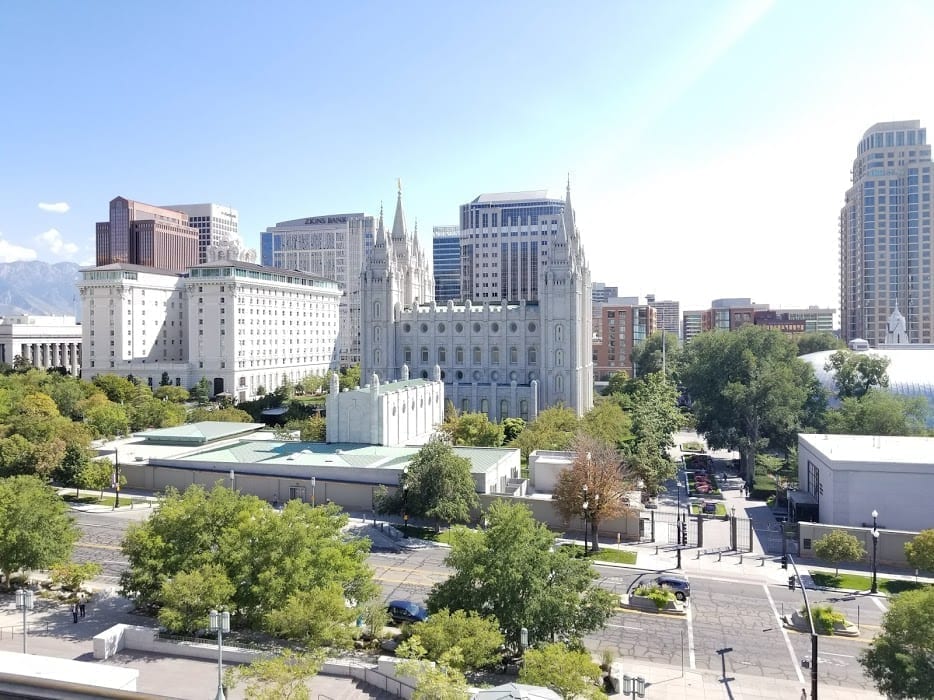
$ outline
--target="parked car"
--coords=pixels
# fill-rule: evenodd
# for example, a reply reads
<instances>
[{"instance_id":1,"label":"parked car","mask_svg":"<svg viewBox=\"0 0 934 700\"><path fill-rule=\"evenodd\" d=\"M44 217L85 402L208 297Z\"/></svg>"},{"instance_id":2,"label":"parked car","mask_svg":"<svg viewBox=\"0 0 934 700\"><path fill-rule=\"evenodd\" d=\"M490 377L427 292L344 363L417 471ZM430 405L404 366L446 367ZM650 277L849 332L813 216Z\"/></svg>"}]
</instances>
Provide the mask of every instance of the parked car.
<instances>
[{"instance_id":1,"label":"parked car","mask_svg":"<svg viewBox=\"0 0 934 700\"><path fill-rule=\"evenodd\" d=\"M394 600L389 603L387 608L389 615L395 624L422 622L426 620L428 616L428 610L423 606L410 600Z\"/></svg>"},{"instance_id":2,"label":"parked car","mask_svg":"<svg viewBox=\"0 0 934 700\"><path fill-rule=\"evenodd\" d=\"M690 595L690 583L686 577L670 574L664 574L659 576L655 579L655 583L659 586L666 587L672 590L677 600L684 602Z\"/></svg>"}]
</instances>

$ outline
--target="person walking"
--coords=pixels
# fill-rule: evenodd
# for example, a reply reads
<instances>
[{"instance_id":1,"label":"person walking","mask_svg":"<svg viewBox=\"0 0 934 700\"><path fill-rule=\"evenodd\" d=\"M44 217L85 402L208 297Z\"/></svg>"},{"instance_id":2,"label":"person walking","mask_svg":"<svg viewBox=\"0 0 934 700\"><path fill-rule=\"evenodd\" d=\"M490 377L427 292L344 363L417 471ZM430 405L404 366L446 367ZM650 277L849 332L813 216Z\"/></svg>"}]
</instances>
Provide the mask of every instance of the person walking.
<instances>
[{"instance_id":1,"label":"person walking","mask_svg":"<svg viewBox=\"0 0 934 700\"><path fill-rule=\"evenodd\" d=\"M79 607L77 602L72 604L72 608L73 622L76 623L78 622L79 612Z\"/></svg>"},{"instance_id":2,"label":"person walking","mask_svg":"<svg viewBox=\"0 0 934 700\"><path fill-rule=\"evenodd\" d=\"M82 594L79 598L79 612L80 618L84 618L86 614L86 597Z\"/></svg>"},{"instance_id":3,"label":"person walking","mask_svg":"<svg viewBox=\"0 0 934 700\"><path fill-rule=\"evenodd\" d=\"M807 692L805 688L802 688L800 699L801 700L808 700L807 696Z\"/></svg>"}]
</instances>

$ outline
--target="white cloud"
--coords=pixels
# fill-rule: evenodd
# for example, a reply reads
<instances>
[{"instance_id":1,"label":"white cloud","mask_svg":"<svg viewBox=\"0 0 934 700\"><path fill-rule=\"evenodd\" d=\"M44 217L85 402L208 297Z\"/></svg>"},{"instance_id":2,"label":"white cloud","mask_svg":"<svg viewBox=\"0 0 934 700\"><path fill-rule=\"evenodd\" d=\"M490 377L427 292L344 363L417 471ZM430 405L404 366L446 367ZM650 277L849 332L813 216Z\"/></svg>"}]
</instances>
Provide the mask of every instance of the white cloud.
<instances>
[{"instance_id":1,"label":"white cloud","mask_svg":"<svg viewBox=\"0 0 934 700\"><path fill-rule=\"evenodd\" d=\"M15 245L10 243L2 238L2 233L0 233L0 262L10 262L36 260L37 254L35 250Z\"/></svg>"},{"instance_id":2,"label":"white cloud","mask_svg":"<svg viewBox=\"0 0 934 700\"><path fill-rule=\"evenodd\" d=\"M66 202L49 203L41 202L37 205L41 210L49 212L64 214L70 210L70 205Z\"/></svg>"},{"instance_id":3,"label":"white cloud","mask_svg":"<svg viewBox=\"0 0 934 700\"><path fill-rule=\"evenodd\" d=\"M61 256L73 255L78 249L77 245L63 240L59 231L54 228L37 235L37 239L42 242L47 249L54 255Z\"/></svg>"}]
</instances>

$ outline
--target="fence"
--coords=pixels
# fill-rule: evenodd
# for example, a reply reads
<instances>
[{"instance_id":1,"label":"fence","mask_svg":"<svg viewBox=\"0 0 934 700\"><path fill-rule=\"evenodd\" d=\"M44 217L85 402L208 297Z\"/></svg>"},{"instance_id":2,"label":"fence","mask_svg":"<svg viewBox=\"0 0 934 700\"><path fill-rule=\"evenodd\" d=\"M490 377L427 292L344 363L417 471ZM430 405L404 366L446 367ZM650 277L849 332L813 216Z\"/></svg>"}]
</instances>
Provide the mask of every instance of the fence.
<instances>
[{"instance_id":1,"label":"fence","mask_svg":"<svg viewBox=\"0 0 934 700\"><path fill-rule=\"evenodd\" d=\"M0 640L6 639L10 639L23 634L23 625L13 625L11 626L0 627ZM26 627L27 634L31 634L48 633L50 629L50 624L46 622L28 623Z\"/></svg>"}]
</instances>

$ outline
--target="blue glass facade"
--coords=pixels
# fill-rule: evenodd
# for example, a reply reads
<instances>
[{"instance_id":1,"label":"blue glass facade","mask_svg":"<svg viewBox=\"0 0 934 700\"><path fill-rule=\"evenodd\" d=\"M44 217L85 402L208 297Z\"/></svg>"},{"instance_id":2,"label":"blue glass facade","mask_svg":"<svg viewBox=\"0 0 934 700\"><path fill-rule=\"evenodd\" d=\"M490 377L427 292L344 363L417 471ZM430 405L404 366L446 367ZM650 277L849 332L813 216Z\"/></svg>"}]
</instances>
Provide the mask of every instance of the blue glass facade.
<instances>
[{"instance_id":1,"label":"blue glass facade","mask_svg":"<svg viewBox=\"0 0 934 700\"><path fill-rule=\"evenodd\" d=\"M435 285L435 300L439 303L445 303L449 300L461 301L460 279L461 259L460 234L456 226L440 226L434 228L433 243L433 273Z\"/></svg>"}]
</instances>

